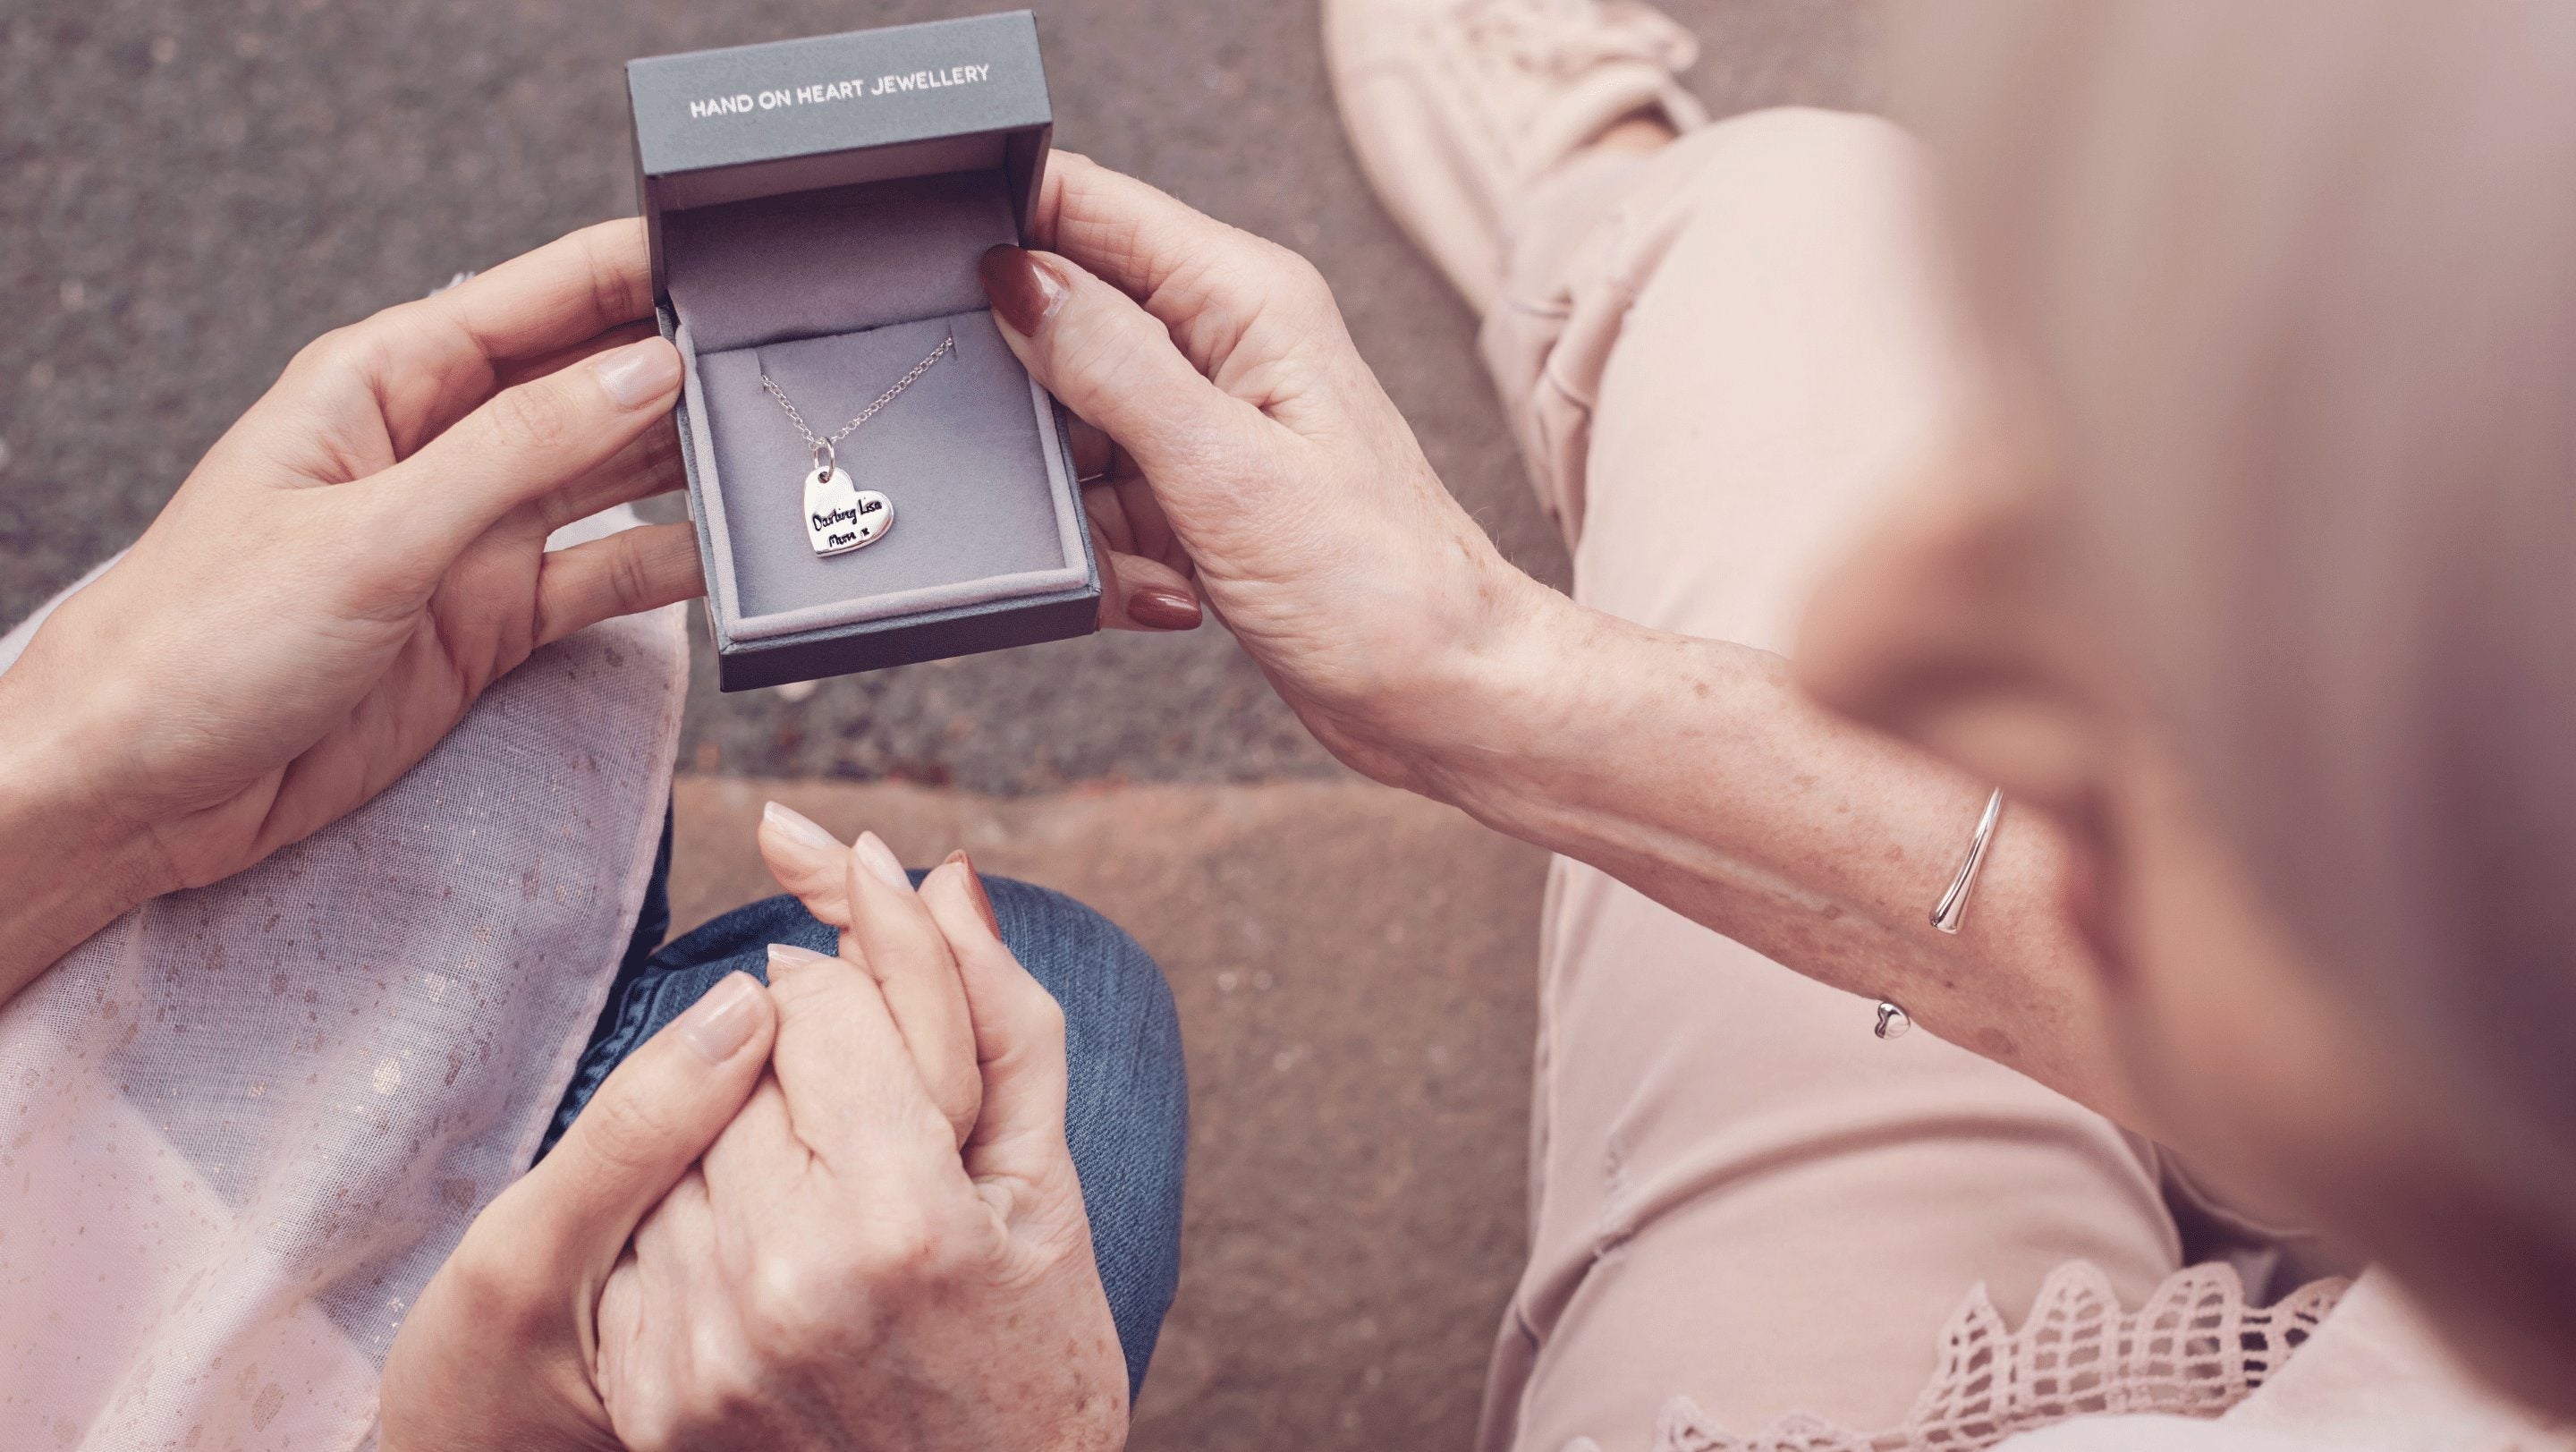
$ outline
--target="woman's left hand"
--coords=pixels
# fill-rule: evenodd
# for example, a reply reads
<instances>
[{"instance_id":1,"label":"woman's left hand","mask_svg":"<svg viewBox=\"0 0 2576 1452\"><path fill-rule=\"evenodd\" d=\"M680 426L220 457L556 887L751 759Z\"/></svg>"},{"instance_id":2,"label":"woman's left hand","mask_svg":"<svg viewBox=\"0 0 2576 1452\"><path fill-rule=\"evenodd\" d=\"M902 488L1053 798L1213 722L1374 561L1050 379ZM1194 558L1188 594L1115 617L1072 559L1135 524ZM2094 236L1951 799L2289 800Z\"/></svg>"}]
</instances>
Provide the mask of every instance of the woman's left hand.
<instances>
[{"instance_id":1,"label":"woman's left hand","mask_svg":"<svg viewBox=\"0 0 2576 1452\"><path fill-rule=\"evenodd\" d=\"M443 292L326 335L300 352L269 392L213 447L128 555L57 609L0 683L0 839L39 821L58 880L44 880L44 861L0 861L0 895L19 899L0 958L0 999L118 911L159 892L216 881L315 831L380 793L446 734L486 688L544 644L603 619L700 594L700 568L689 525L650 526L548 553L554 528L683 482L668 414L682 379L678 353L649 329L650 273L642 224L627 220L582 230Z\"/></svg>"}]
</instances>

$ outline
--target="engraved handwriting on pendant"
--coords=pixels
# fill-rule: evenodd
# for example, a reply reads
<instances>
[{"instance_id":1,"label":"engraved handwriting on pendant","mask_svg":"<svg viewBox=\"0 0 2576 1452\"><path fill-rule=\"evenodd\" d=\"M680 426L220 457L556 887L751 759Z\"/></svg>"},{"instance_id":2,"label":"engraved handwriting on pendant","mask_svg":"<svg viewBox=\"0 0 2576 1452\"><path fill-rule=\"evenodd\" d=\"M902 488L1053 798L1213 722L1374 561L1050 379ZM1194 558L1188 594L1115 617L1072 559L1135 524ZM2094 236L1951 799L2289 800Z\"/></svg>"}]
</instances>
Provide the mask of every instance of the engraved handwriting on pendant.
<instances>
[{"instance_id":1,"label":"engraved handwriting on pendant","mask_svg":"<svg viewBox=\"0 0 2576 1452\"><path fill-rule=\"evenodd\" d=\"M814 470L805 477L804 507L811 545L818 555L829 556L855 550L875 542L889 532L894 517L890 498L880 492L856 490L846 471L836 468Z\"/></svg>"}]
</instances>

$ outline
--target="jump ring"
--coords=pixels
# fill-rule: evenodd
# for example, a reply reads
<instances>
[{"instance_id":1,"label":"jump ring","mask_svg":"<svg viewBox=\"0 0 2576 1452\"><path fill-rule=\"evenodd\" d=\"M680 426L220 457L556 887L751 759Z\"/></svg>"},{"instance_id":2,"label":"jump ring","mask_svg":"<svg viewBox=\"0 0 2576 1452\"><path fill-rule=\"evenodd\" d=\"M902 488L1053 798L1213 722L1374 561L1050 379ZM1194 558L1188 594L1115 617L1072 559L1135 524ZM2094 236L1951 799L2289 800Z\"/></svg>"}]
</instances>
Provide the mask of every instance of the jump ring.
<instances>
[{"instance_id":1,"label":"jump ring","mask_svg":"<svg viewBox=\"0 0 2576 1452\"><path fill-rule=\"evenodd\" d=\"M837 463L836 447L827 439L817 439L811 442L810 454L816 474L828 475L836 469Z\"/></svg>"}]
</instances>

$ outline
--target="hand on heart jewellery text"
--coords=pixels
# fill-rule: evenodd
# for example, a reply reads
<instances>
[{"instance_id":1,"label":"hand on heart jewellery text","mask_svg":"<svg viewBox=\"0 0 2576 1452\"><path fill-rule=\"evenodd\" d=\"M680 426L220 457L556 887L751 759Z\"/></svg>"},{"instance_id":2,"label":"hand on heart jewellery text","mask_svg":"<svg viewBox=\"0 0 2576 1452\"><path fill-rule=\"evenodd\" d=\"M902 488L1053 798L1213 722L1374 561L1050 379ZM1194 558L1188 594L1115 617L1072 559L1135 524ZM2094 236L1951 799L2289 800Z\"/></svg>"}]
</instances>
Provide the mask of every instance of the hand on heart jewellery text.
<instances>
[{"instance_id":1,"label":"hand on heart jewellery text","mask_svg":"<svg viewBox=\"0 0 2576 1452\"><path fill-rule=\"evenodd\" d=\"M827 439L814 435L793 403L767 374L760 375L763 387L779 402L810 451L813 467L804 480L803 508L811 546L819 556L832 556L868 546L889 532L895 516L891 499L879 491L857 489L847 472L838 467L836 445L921 377L935 363L955 350L954 333L856 416Z\"/></svg>"}]
</instances>

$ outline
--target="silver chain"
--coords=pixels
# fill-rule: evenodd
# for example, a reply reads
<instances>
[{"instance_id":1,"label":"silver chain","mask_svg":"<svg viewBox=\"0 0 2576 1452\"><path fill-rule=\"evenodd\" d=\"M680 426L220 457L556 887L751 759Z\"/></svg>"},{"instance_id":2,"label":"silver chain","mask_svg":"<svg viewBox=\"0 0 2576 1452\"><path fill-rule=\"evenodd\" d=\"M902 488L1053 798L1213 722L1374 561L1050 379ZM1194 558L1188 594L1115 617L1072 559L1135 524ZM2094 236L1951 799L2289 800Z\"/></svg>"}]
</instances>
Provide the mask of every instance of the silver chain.
<instances>
[{"instance_id":1,"label":"silver chain","mask_svg":"<svg viewBox=\"0 0 2576 1452\"><path fill-rule=\"evenodd\" d=\"M837 444L862 425L914 383L942 357L955 350L953 331L949 337L870 404L828 438L818 438L779 386L765 373L760 375L760 383L782 406L811 454L818 470L830 468L835 461Z\"/></svg>"}]
</instances>

